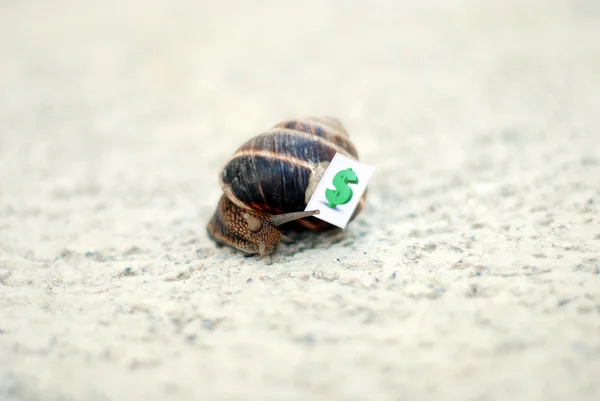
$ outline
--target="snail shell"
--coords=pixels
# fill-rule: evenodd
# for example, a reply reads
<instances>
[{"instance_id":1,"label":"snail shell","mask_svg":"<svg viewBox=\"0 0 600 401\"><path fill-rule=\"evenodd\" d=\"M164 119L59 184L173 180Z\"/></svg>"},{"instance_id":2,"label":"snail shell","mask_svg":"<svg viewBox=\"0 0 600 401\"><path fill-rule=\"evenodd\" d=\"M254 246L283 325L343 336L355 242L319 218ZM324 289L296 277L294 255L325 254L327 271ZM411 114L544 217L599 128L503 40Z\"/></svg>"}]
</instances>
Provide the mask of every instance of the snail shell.
<instances>
[{"instance_id":1,"label":"snail shell","mask_svg":"<svg viewBox=\"0 0 600 401\"><path fill-rule=\"evenodd\" d=\"M212 239L219 243L230 245L249 253L269 254L279 241L289 239L284 236L279 237L272 232L262 234L262 238L249 238L244 226L255 227L258 223L252 219L260 220L259 230L250 233L257 233L267 225L279 233L269 221L273 217L289 215L285 222L290 221L292 216L302 226L307 229L317 231L333 228L330 224L313 217L314 212L303 212L319 181L336 153L358 160L358 154L345 129L338 120L328 117L315 117L307 119L290 120L279 123L269 131L250 139L239 148L220 171L219 180L224 194L214 215L206 228ZM365 191L352 217L353 220L362 209L366 196ZM262 253L258 246L249 246L253 241L264 242ZM271 239L265 242L265 238Z\"/></svg>"}]
</instances>

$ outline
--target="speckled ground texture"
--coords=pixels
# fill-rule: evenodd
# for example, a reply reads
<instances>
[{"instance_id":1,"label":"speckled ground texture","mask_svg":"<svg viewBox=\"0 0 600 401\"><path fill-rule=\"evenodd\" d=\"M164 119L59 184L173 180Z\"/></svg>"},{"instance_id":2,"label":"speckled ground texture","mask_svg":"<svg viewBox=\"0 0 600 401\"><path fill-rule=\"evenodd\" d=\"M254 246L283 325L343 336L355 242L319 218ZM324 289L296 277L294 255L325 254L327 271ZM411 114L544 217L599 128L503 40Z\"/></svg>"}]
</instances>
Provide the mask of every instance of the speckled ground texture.
<instances>
[{"instance_id":1,"label":"speckled ground texture","mask_svg":"<svg viewBox=\"0 0 600 401\"><path fill-rule=\"evenodd\" d=\"M596 1L434 1L430 2L370 1L64 1L4 0L0 12L0 400L112 400L600 400L600 3ZM335 115L346 125L365 163L375 167L366 209L345 231L299 236L294 244L281 246L270 262L213 246L204 229L220 197L217 170L243 141L285 119L312 115Z\"/></svg>"}]
</instances>

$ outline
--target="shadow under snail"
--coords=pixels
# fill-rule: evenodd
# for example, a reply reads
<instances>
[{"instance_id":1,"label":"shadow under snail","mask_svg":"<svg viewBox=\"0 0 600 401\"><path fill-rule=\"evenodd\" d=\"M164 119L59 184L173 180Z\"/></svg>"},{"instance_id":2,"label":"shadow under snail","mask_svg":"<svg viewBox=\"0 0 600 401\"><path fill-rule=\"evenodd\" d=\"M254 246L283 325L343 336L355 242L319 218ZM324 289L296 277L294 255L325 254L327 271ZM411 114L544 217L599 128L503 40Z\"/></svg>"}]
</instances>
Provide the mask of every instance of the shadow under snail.
<instances>
[{"instance_id":1,"label":"shadow under snail","mask_svg":"<svg viewBox=\"0 0 600 401\"><path fill-rule=\"evenodd\" d=\"M338 120L330 117L315 117L281 122L267 132L250 139L239 148L220 171L219 182L224 193L219 201L217 209L206 227L209 237L219 245L227 245L249 254L258 254L261 258L272 253L279 242L293 241L276 227L294 220L302 228L314 231L327 230L336 227L313 216L319 211L303 211L335 154L339 153L358 161L358 154L345 129ZM361 212L366 196L365 190L351 220Z\"/></svg>"}]
</instances>

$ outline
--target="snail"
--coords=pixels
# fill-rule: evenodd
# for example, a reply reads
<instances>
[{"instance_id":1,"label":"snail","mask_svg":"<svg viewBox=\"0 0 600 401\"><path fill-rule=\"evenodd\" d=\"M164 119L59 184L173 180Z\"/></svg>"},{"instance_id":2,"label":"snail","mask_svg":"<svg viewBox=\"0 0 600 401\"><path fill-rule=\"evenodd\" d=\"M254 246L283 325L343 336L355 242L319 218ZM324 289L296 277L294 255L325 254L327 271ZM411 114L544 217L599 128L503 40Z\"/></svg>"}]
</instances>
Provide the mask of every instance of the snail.
<instances>
[{"instance_id":1,"label":"snail","mask_svg":"<svg viewBox=\"0 0 600 401\"><path fill-rule=\"evenodd\" d=\"M206 227L209 237L219 245L227 245L249 254L259 254L260 258L272 253L279 242L293 242L276 227L294 220L302 228L314 231L328 230L335 226L314 217L319 211L303 211L336 152L358 161L358 154L345 129L338 120L330 117L313 117L305 119L290 120L279 123L270 130L249 140L238 149L220 171L219 180L223 193L218 203L217 209ZM366 198L366 190L352 216L351 221L359 214Z\"/></svg>"}]
</instances>

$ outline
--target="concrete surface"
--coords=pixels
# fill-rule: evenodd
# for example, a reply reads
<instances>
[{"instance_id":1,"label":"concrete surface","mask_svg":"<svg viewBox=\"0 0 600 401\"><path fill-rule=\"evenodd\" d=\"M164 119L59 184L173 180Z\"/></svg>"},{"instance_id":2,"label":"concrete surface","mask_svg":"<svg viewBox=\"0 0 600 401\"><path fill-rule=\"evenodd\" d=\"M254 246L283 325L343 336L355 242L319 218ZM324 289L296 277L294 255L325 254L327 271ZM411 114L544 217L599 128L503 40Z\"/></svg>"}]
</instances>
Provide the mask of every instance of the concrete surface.
<instances>
[{"instance_id":1,"label":"concrete surface","mask_svg":"<svg viewBox=\"0 0 600 401\"><path fill-rule=\"evenodd\" d=\"M58 1L3 0L0 7L0 399L5 400L600 400L600 41L600 3L596 1L294 1ZM216 171L240 143L283 119L312 115L333 115L343 120L360 152L361 160L376 168L365 211L345 232L301 237L294 245L282 246L270 265L228 249L216 249L203 231L220 195Z\"/></svg>"}]
</instances>

